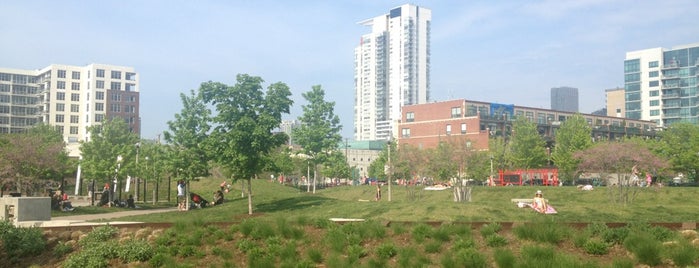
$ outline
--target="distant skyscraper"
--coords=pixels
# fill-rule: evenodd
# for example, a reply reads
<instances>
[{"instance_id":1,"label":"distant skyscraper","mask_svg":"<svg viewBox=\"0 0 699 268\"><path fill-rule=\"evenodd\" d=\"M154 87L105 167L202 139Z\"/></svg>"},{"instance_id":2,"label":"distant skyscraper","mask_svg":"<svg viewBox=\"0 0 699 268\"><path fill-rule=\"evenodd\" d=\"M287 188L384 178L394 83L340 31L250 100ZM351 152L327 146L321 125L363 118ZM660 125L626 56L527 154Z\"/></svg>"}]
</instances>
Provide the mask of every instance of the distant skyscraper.
<instances>
[{"instance_id":1,"label":"distant skyscraper","mask_svg":"<svg viewBox=\"0 0 699 268\"><path fill-rule=\"evenodd\" d=\"M16 133L25 131L40 122L53 126L63 135L70 157L79 157L79 142L88 139L88 127L101 124L105 120L122 117L129 126L131 131L140 135L139 96L139 77L132 67L128 67L94 64L82 66L58 65L54 64L40 70L0 69L0 133Z\"/></svg>"},{"instance_id":2,"label":"distant skyscraper","mask_svg":"<svg viewBox=\"0 0 699 268\"><path fill-rule=\"evenodd\" d=\"M606 116L613 117L626 117L625 110L625 95L624 88L614 88L605 90L606 100L605 99L606 105Z\"/></svg>"},{"instance_id":3,"label":"distant skyscraper","mask_svg":"<svg viewBox=\"0 0 699 268\"><path fill-rule=\"evenodd\" d=\"M431 10L413 5L407 4L390 10L390 13L360 22L361 25L370 26L373 31L362 36L359 45L355 49L355 67L354 76L355 80L354 135L355 140L374 140L387 139L398 134L394 129L401 117L401 106L405 105L426 103L429 99L430 83L430 38Z\"/></svg>"},{"instance_id":4,"label":"distant skyscraper","mask_svg":"<svg viewBox=\"0 0 699 268\"><path fill-rule=\"evenodd\" d=\"M578 89L571 87L557 87L551 89L551 109L556 111L579 112L578 103Z\"/></svg>"},{"instance_id":5,"label":"distant skyscraper","mask_svg":"<svg viewBox=\"0 0 699 268\"><path fill-rule=\"evenodd\" d=\"M624 63L625 95L626 118L656 121L659 126L666 126L676 122L688 122L694 124L699 124L699 101L699 83L697 77L699 73L699 43L695 43L671 48L671 49L656 48L627 52Z\"/></svg>"}]
</instances>

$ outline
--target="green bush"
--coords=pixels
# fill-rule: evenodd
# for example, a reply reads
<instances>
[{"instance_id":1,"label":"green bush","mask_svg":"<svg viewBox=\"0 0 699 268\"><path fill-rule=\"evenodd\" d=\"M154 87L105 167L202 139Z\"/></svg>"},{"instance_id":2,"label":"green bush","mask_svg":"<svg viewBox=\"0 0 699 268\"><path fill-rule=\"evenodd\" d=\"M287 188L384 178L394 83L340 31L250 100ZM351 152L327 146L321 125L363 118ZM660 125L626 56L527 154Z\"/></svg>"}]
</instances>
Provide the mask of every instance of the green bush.
<instances>
[{"instance_id":1,"label":"green bush","mask_svg":"<svg viewBox=\"0 0 699 268\"><path fill-rule=\"evenodd\" d=\"M442 246L442 242L438 241L431 241L433 242L426 243L424 246L424 251L427 253L435 253L439 252Z\"/></svg>"},{"instance_id":2,"label":"green bush","mask_svg":"<svg viewBox=\"0 0 699 268\"><path fill-rule=\"evenodd\" d=\"M608 253L609 251L609 246L610 245L605 242L598 239L590 239L584 243L582 248L584 249L586 253L594 255L604 255Z\"/></svg>"},{"instance_id":3,"label":"green bush","mask_svg":"<svg viewBox=\"0 0 699 268\"><path fill-rule=\"evenodd\" d=\"M253 241L246 239L242 239L238 241L236 245L241 251L246 253L254 249L258 248L258 245L253 242Z\"/></svg>"},{"instance_id":4,"label":"green bush","mask_svg":"<svg viewBox=\"0 0 699 268\"><path fill-rule=\"evenodd\" d=\"M508 244L508 242L506 238L497 234L492 234L485 237L486 244L490 247L500 247L504 246Z\"/></svg>"},{"instance_id":5,"label":"green bush","mask_svg":"<svg viewBox=\"0 0 699 268\"><path fill-rule=\"evenodd\" d=\"M498 223L491 223L483 225L480 229L480 232L483 237L487 237L488 236L499 232L502 228L502 226Z\"/></svg>"},{"instance_id":6,"label":"green bush","mask_svg":"<svg viewBox=\"0 0 699 268\"><path fill-rule=\"evenodd\" d=\"M95 227L92 231L87 234L84 238L79 241L79 244L84 247L96 243L109 241L117 235L119 230L115 227L108 225L103 226Z\"/></svg>"},{"instance_id":7,"label":"green bush","mask_svg":"<svg viewBox=\"0 0 699 268\"><path fill-rule=\"evenodd\" d=\"M498 268L514 268L516 263L516 258L512 251L505 249L499 249L494 251L494 258Z\"/></svg>"},{"instance_id":8,"label":"green bush","mask_svg":"<svg viewBox=\"0 0 699 268\"><path fill-rule=\"evenodd\" d=\"M29 228L15 227L10 221L0 221L0 239L2 242L1 248L13 263L17 259L23 257L38 254L45 250L46 246L46 241L45 241L41 230L37 228Z\"/></svg>"},{"instance_id":9,"label":"green bush","mask_svg":"<svg viewBox=\"0 0 699 268\"><path fill-rule=\"evenodd\" d=\"M518 226L512 229L515 235L521 239L532 240L532 241L543 242L553 244L557 244L564 240L568 237L570 231L570 227L558 223L552 222L538 222Z\"/></svg>"},{"instance_id":10,"label":"green bush","mask_svg":"<svg viewBox=\"0 0 699 268\"><path fill-rule=\"evenodd\" d=\"M125 263L129 263L138 261L142 262L147 261L155 254L153 247L145 241L143 240L130 239L119 245L117 252L117 257Z\"/></svg>"},{"instance_id":11,"label":"green bush","mask_svg":"<svg viewBox=\"0 0 699 268\"><path fill-rule=\"evenodd\" d=\"M635 264L633 260L626 258L619 258L621 259L617 259L613 260L612 265L613 268L634 268L635 266Z\"/></svg>"},{"instance_id":12,"label":"green bush","mask_svg":"<svg viewBox=\"0 0 699 268\"><path fill-rule=\"evenodd\" d=\"M326 233L324 240L330 247L330 248L336 252L343 252L344 249L347 244L347 238L345 234L338 228L332 228L334 229L329 229Z\"/></svg>"},{"instance_id":13,"label":"green bush","mask_svg":"<svg viewBox=\"0 0 699 268\"><path fill-rule=\"evenodd\" d=\"M474 248L467 249L462 249L458 251L455 256L457 263L459 267L464 267L483 268L488 267L488 263L487 259L484 255L480 253Z\"/></svg>"},{"instance_id":14,"label":"green bush","mask_svg":"<svg viewBox=\"0 0 699 268\"><path fill-rule=\"evenodd\" d=\"M55 247L53 249L53 253L54 257L60 258L72 252L73 250L73 248L62 241L59 241Z\"/></svg>"},{"instance_id":15,"label":"green bush","mask_svg":"<svg viewBox=\"0 0 699 268\"><path fill-rule=\"evenodd\" d=\"M385 243L380 245L376 247L376 253L378 257L383 259L387 259L391 258L397 254L397 250L395 246L393 244L389 243Z\"/></svg>"},{"instance_id":16,"label":"green bush","mask_svg":"<svg viewBox=\"0 0 699 268\"><path fill-rule=\"evenodd\" d=\"M653 266L660 264L662 260L661 256L662 246L661 242L656 240L648 234L642 233L634 233L626 238L623 243L624 247L635 255L637 260L641 263Z\"/></svg>"},{"instance_id":17,"label":"green bush","mask_svg":"<svg viewBox=\"0 0 699 268\"><path fill-rule=\"evenodd\" d=\"M367 251L366 250L363 246L359 245L349 245L347 249L347 258L350 263L353 263L366 256L367 255Z\"/></svg>"},{"instance_id":18,"label":"green bush","mask_svg":"<svg viewBox=\"0 0 699 268\"><path fill-rule=\"evenodd\" d=\"M118 244L114 241L106 241L106 242L87 244L89 245L83 247L82 250L74 254L69 255L62 265L65 268L74 268L95 267L99 268L108 266L108 260L118 257Z\"/></svg>"},{"instance_id":19,"label":"green bush","mask_svg":"<svg viewBox=\"0 0 699 268\"><path fill-rule=\"evenodd\" d=\"M431 237L432 229L433 228L425 224L418 224L413 228L412 232L412 236L415 241L419 243L421 243L427 238Z\"/></svg>"},{"instance_id":20,"label":"green bush","mask_svg":"<svg viewBox=\"0 0 699 268\"><path fill-rule=\"evenodd\" d=\"M691 244L687 242L682 242L668 250L668 254L670 258L676 266L682 267L686 267L691 265L695 263L699 257L699 249L695 247Z\"/></svg>"},{"instance_id":21,"label":"green bush","mask_svg":"<svg viewBox=\"0 0 699 268\"><path fill-rule=\"evenodd\" d=\"M473 248L476 246L475 241L471 238L469 237L465 238L461 237L463 238L458 238L458 239L454 241L452 248L454 250L459 250L464 249Z\"/></svg>"},{"instance_id":22,"label":"green bush","mask_svg":"<svg viewBox=\"0 0 699 268\"><path fill-rule=\"evenodd\" d=\"M307 250L307 254L310 260L317 264L319 264L323 262L323 256L322 252L318 249L314 248L311 248Z\"/></svg>"},{"instance_id":23,"label":"green bush","mask_svg":"<svg viewBox=\"0 0 699 268\"><path fill-rule=\"evenodd\" d=\"M617 228L609 228L605 231L602 233L602 237L605 242L616 244L622 244L629 234L629 229L626 227L619 227Z\"/></svg>"},{"instance_id":24,"label":"green bush","mask_svg":"<svg viewBox=\"0 0 699 268\"><path fill-rule=\"evenodd\" d=\"M436 240L443 242L447 242L451 240L451 228L448 226L443 225L439 228L434 230L433 231L431 236Z\"/></svg>"},{"instance_id":25,"label":"green bush","mask_svg":"<svg viewBox=\"0 0 699 268\"><path fill-rule=\"evenodd\" d=\"M606 224L598 222L594 222L596 223L591 223L586 226L585 231L590 233L590 235L595 236L599 236L605 233L609 228Z\"/></svg>"},{"instance_id":26,"label":"green bush","mask_svg":"<svg viewBox=\"0 0 699 268\"><path fill-rule=\"evenodd\" d=\"M592 235L592 231L586 229L581 231L580 231L573 234L572 241L574 245L578 248L582 248Z\"/></svg>"},{"instance_id":27,"label":"green bush","mask_svg":"<svg viewBox=\"0 0 699 268\"><path fill-rule=\"evenodd\" d=\"M298 253L297 250L297 246L295 242L293 241L289 241L284 245L283 245L279 253L279 258L282 260L291 260L295 261L299 259Z\"/></svg>"},{"instance_id":28,"label":"green bush","mask_svg":"<svg viewBox=\"0 0 699 268\"><path fill-rule=\"evenodd\" d=\"M148 262L148 264L152 267L172 267L176 266L176 264L175 260L171 257L163 253L156 253Z\"/></svg>"}]
</instances>

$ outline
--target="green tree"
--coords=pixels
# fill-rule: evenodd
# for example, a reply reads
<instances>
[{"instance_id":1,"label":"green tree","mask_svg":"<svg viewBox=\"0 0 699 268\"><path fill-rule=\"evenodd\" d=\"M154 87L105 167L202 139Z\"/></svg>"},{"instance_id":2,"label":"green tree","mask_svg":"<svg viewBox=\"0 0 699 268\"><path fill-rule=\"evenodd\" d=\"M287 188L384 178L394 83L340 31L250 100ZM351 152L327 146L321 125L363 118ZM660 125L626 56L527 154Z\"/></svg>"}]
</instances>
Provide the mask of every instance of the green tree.
<instances>
[{"instance_id":1,"label":"green tree","mask_svg":"<svg viewBox=\"0 0 699 268\"><path fill-rule=\"evenodd\" d=\"M670 160L671 169L677 173L684 173L690 178L696 181L699 168L699 126L688 123L677 123L668 127L666 130L659 133L660 138L653 150L660 155Z\"/></svg>"},{"instance_id":2,"label":"green tree","mask_svg":"<svg viewBox=\"0 0 699 268\"><path fill-rule=\"evenodd\" d=\"M170 161L167 154L167 145L163 145L159 141L153 142L145 141L141 141L140 153L141 157L139 164L139 177L144 180L141 197L145 203L148 196L146 185L147 181L155 184L155 189L151 189L156 193L152 201L155 202L159 199L159 189L162 183L163 178L168 174L175 174L168 172L174 169L172 168L168 168Z\"/></svg>"},{"instance_id":3,"label":"green tree","mask_svg":"<svg viewBox=\"0 0 699 268\"><path fill-rule=\"evenodd\" d=\"M551 156L555 164L559 169L564 180L573 180L576 178L577 166L579 163L579 159L573 158L573 153L582 150L584 150L592 146L591 135L591 129L585 118L578 114L575 115L566 119L561 125L560 129L556 132L555 143Z\"/></svg>"},{"instance_id":4,"label":"green tree","mask_svg":"<svg viewBox=\"0 0 699 268\"><path fill-rule=\"evenodd\" d=\"M312 162L315 166L325 161L332 151L336 151L342 138L339 133L342 127L339 123L339 117L334 114L334 110L335 102L329 102L325 100L325 93L320 85L314 85L311 90L302 94L308 104L302 106L303 114L297 119L301 122L301 126L292 130L292 137L297 144L301 146L304 153L311 156ZM313 191L315 194L315 184L318 174L314 171L313 182L314 186Z\"/></svg>"},{"instance_id":5,"label":"green tree","mask_svg":"<svg viewBox=\"0 0 699 268\"><path fill-rule=\"evenodd\" d=\"M291 94L288 85L278 82L271 85L263 93L262 78L243 74L238 74L236 85L230 86L216 82L208 82L203 84L200 89L204 102L213 105L217 111L212 120L216 126L211 134L212 148L215 152L217 162L231 172L236 180L240 179L247 180L248 186L248 206L249 214L253 214L252 205L252 199L251 180L263 171L268 165L270 152L281 145L286 143L288 136L283 133L273 133L274 129L278 127L281 122L283 113L288 114L293 101L289 98Z\"/></svg>"},{"instance_id":6,"label":"green tree","mask_svg":"<svg viewBox=\"0 0 699 268\"><path fill-rule=\"evenodd\" d=\"M15 185L16 190L31 196L37 191L42 184L38 181L47 179L58 181L62 180L65 175L70 171L75 170L70 168L71 163L65 150L65 145L61 134L56 131L53 127L41 124L30 129L26 132L22 133L3 134L0 138L0 177L4 179L2 184L11 183Z\"/></svg>"},{"instance_id":7,"label":"green tree","mask_svg":"<svg viewBox=\"0 0 699 268\"><path fill-rule=\"evenodd\" d=\"M208 134L210 130L211 112L204 103L200 95L191 90L189 96L182 93L180 95L183 107L180 113L175 115L175 120L168 122L169 131L164 131L164 137L169 145L166 151L168 162L167 166L171 173L176 175L177 178L185 180L188 186L190 181L198 177L209 176L211 153L211 146L209 146ZM185 206L189 208L188 187L185 188ZM201 84L200 90L208 86L208 83Z\"/></svg>"},{"instance_id":8,"label":"green tree","mask_svg":"<svg viewBox=\"0 0 699 268\"><path fill-rule=\"evenodd\" d=\"M344 153L338 151L334 151L329 155L327 156L327 160L325 161L321 170L322 174L328 177L333 178L350 178L350 168L346 160Z\"/></svg>"},{"instance_id":9,"label":"green tree","mask_svg":"<svg viewBox=\"0 0 699 268\"><path fill-rule=\"evenodd\" d=\"M111 183L113 179L119 182L123 182L122 178L127 177L123 174L134 174L135 166L135 156L136 154L135 145L139 140L137 135L130 131L129 127L121 117L116 117L113 119L102 123L104 124L89 127L90 139L81 143L80 148L82 155L81 167L84 177L88 179L93 179L102 183ZM123 183L118 183L115 188L110 188L121 195L121 187Z\"/></svg>"},{"instance_id":10,"label":"green tree","mask_svg":"<svg viewBox=\"0 0 699 268\"><path fill-rule=\"evenodd\" d=\"M526 169L543 167L547 160L547 156L545 146L545 142L539 134L535 123L531 122L525 117L518 117L514 123L513 128L513 133L509 145L510 148L509 153L510 160L514 167Z\"/></svg>"}]
</instances>

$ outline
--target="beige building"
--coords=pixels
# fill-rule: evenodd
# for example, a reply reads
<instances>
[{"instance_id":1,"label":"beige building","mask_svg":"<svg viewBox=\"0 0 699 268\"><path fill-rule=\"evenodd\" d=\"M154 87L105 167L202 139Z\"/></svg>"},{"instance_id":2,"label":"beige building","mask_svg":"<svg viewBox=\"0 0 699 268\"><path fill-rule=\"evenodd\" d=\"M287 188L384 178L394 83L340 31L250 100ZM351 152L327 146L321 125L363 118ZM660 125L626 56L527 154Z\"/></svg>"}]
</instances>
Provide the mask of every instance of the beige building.
<instances>
[{"instance_id":1,"label":"beige building","mask_svg":"<svg viewBox=\"0 0 699 268\"><path fill-rule=\"evenodd\" d=\"M139 97L139 77L132 67L92 64L85 66L77 66L53 64L40 70L25 70L0 68L0 133L19 133L39 123L44 123L53 126L63 135L70 157L79 157L79 142L88 139L88 127L99 124L105 120L120 117L124 119L134 133L140 134Z\"/></svg>"},{"instance_id":2,"label":"beige building","mask_svg":"<svg viewBox=\"0 0 699 268\"><path fill-rule=\"evenodd\" d=\"M624 88L616 87L618 88L609 89L605 90L606 99L605 100L606 104L607 116L612 117L618 117L622 118L625 117L625 93Z\"/></svg>"}]
</instances>

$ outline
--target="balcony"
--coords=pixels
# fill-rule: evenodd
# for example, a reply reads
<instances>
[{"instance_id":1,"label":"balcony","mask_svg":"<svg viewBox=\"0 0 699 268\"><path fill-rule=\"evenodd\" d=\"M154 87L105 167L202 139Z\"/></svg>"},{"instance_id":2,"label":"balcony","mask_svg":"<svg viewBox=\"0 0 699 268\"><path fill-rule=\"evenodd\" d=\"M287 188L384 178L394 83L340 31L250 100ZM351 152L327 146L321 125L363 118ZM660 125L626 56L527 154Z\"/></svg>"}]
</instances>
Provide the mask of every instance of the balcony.
<instances>
[{"instance_id":1,"label":"balcony","mask_svg":"<svg viewBox=\"0 0 699 268\"><path fill-rule=\"evenodd\" d=\"M667 65L663 65L662 68L663 70L670 69L675 69L679 68L679 65L676 63L671 63Z\"/></svg>"},{"instance_id":2,"label":"balcony","mask_svg":"<svg viewBox=\"0 0 699 268\"><path fill-rule=\"evenodd\" d=\"M671 84L664 84L662 85L662 89L670 89L679 88L680 86L680 84L678 83L673 83Z\"/></svg>"},{"instance_id":3,"label":"balcony","mask_svg":"<svg viewBox=\"0 0 699 268\"><path fill-rule=\"evenodd\" d=\"M670 93L668 94L663 94L661 98L664 100L669 99L675 99L680 97L680 94L678 93Z\"/></svg>"}]
</instances>

